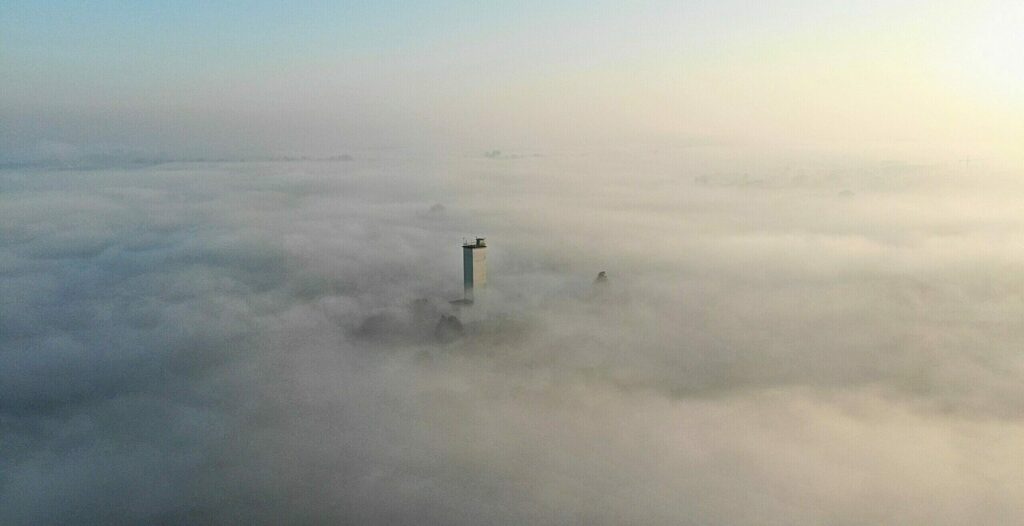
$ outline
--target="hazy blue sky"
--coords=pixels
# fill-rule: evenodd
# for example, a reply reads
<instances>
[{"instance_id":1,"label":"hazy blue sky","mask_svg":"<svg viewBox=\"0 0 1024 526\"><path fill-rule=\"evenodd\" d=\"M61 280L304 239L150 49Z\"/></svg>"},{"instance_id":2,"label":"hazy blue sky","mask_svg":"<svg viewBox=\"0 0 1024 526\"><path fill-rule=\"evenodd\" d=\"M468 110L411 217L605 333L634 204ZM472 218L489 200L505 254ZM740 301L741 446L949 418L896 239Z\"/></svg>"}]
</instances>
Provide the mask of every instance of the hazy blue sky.
<instances>
[{"instance_id":1,"label":"hazy blue sky","mask_svg":"<svg viewBox=\"0 0 1024 526\"><path fill-rule=\"evenodd\" d=\"M829 148L857 143L866 150L887 147L1005 155L1021 140L1023 66L1020 58L1022 10L1015 2L742 2L521 2L502 4L471 2L14 2L0 5L0 141L7 159L73 152L119 150L169 154L278 152L323 153L362 147L599 147L614 144L670 146L695 140L774 142Z\"/></svg>"}]
</instances>

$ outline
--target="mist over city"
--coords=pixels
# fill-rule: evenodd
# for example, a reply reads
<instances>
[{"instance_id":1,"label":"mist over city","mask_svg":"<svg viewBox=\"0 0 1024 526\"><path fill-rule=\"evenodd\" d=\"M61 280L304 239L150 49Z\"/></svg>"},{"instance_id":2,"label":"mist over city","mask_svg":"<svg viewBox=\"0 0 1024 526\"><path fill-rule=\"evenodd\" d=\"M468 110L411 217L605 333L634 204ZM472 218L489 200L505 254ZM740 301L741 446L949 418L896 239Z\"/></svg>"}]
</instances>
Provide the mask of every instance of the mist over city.
<instances>
[{"instance_id":1,"label":"mist over city","mask_svg":"<svg viewBox=\"0 0 1024 526\"><path fill-rule=\"evenodd\" d=\"M1024 11L1013 2L770 2L478 5L467 3L139 4L14 1L0 6L0 379L0 524L350 524L951 525L1024 523L1024 243L1024 155L1024 63L1016 52Z\"/></svg>"}]
</instances>

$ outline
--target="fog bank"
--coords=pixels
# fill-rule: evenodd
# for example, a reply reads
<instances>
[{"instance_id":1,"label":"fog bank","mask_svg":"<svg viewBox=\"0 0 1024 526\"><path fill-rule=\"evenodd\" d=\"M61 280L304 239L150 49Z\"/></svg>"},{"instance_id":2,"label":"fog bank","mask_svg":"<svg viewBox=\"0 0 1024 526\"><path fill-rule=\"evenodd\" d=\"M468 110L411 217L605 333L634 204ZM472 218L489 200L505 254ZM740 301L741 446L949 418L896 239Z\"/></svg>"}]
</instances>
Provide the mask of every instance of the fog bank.
<instances>
[{"instance_id":1,"label":"fog bank","mask_svg":"<svg viewBox=\"0 0 1024 526\"><path fill-rule=\"evenodd\" d=\"M462 524L1009 524L1023 522L1024 475L1013 460L1024 454L1022 327L1024 311L1019 174L964 163L869 162L830 157L775 160L765 152L721 152L713 146L633 155L531 151L450 155L362 154L348 161L185 163L93 170L7 168L0 173L0 524L251 523ZM466 328L460 337L436 339L433 324L462 293L460 241L472 235L488 236L490 275L486 302L458 315ZM591 284L602 269L611 278L605 288Z\"/></svg>"}]
</instances>

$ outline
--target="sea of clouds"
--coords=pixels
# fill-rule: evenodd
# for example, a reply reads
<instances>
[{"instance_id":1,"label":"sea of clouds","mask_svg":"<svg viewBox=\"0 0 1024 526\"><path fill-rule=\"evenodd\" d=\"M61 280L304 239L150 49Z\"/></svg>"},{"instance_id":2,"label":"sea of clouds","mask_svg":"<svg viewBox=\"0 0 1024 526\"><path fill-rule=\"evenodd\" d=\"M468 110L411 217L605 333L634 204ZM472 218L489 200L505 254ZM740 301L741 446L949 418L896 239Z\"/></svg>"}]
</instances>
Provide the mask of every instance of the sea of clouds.
<instances>
[{"instance_id":1,"label":"sea of clouds","mask_svg":"<svg viewBox=\"0 0 1024 526\"><path fill-rule=\"evenodd\" d=\"M22 167L0 169L0 524L660 524L670 525L1014 524L1024 522L1024 259L1022 189L1010 174L947 164L701 157L685 152L425 156L372 152L337 161L178 163L80 170ZM459 311L461 337L439 337L434 326L461 294L461 242L474 235L488 236L489 285L479 305ZM591 283L599 271L608 271L606 287Z\"/></svg>"}]
</instances>

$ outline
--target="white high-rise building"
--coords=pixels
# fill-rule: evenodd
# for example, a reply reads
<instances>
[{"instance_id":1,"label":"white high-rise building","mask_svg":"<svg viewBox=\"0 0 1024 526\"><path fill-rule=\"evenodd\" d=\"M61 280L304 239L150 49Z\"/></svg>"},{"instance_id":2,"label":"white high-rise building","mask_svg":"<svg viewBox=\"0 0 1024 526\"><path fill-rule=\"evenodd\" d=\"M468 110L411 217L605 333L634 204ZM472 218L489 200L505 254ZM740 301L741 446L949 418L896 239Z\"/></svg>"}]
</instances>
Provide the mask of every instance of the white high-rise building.
<instances>
[{"instance_id":1,"label":"white high-rise building","mask_svg":"<svg viewBox=\"0 0 1024 526\"><path fill-rule=\"evenodd\" d=\"M483 287L486 283L486 247L485 238L479 237L472 242L463 243L464 280L464 297L465 301L470 302L474 301L474 290Z\"/></svg>"}]
</instances>

